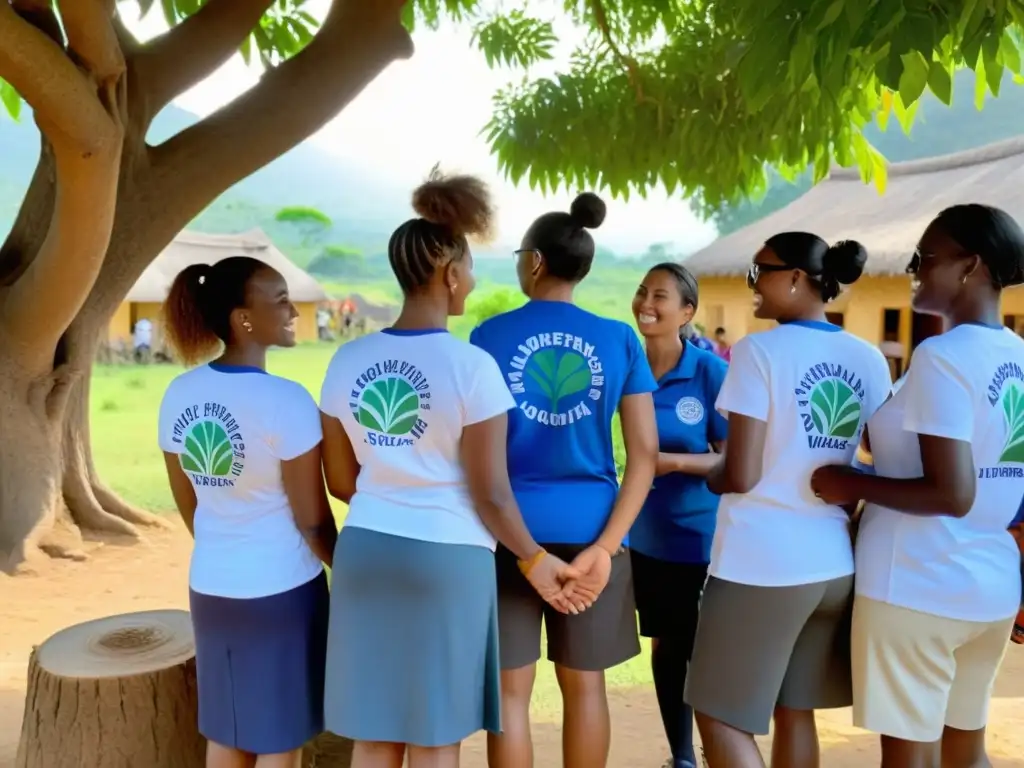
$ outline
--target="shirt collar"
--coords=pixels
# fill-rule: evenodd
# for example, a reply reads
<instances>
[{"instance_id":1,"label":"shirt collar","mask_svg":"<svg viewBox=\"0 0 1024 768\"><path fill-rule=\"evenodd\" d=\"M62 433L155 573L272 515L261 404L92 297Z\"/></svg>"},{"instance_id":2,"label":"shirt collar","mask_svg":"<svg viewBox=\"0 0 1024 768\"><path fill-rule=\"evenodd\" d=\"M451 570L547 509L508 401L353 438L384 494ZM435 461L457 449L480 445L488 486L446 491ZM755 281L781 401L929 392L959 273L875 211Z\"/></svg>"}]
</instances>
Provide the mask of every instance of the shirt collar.
<instances>
[{"instance_id":1,"label":"shirt collar","mask_svg":"<svg viewBox=\"0 0 1024 768\"><path fill-rule=\"evenodd\" d=\"M705 352L688 340L684 342L684 349L679 361L675 367L664 374L659 381L659 384L665 384L674 381L692 380L696 375L699 364L699 357Z\"/></svg>"}]
</instances>

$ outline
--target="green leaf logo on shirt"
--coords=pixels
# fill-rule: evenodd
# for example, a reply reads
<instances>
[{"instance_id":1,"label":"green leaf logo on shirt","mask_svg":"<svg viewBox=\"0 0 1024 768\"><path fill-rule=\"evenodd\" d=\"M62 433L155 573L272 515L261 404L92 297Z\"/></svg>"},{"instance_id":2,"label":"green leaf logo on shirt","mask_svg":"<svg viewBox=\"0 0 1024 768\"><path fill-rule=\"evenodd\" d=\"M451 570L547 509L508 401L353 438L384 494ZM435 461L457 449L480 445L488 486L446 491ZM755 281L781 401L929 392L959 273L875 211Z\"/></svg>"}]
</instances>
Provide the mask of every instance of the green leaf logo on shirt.
<instances>
[{"instance_id":1,"label":"green leaf logo on shirt","mask_svg":"<svg viewBox=\"0 0 1024 768\"><path fill-rule=\"evenodd\" d=\"M562 351L552 348L547 348L532 354L526 367L526 373L544 395L550 399L550 411L557 412L559 401L568 396L582 391L588 388L591 382L591 372L585 358L574 351Z\"/></svg>"},{"instance_id":2,"label":"green leaf logo on shirt","mask_svg":"<svg viewBox=\"0 0 1024 768\"><path fill-rule=\"evenodd\" d=\"M850 386L840 379L825 379L817 384L811 392L810 399L811 418L817 431L823 436L848 439L853 438L857 432L860 423L861 409L860 401Z\"/></svg>"},{"instance_id":3,"label":"green leaf logo on shirt","mask_svg":"<svg viewBox=\"0 0 1024 768\"><path fill-rule=\"evenodd\" d=\"M1010 383L1003 390L1001 400L1007 428L1006 440L998 463L1017 463L1024 464L1024 391L1018 384Z\"/></svg>"},{"instance_id":4,"label":"green leaf logo on shirt","mask_svg":"<svg viewBox=\"0 0 1024 768\"><path fill-rule=\"evenodd\" d=\"M380 379L367 386L360 397L357 419L362 426L389 435L403 435L409 433L415 425L419 416L419 397L409 382L399 377L391 377Z\"/></svg>"},{"instance_id":5,"label":"green leaf logo on shirt","mask_svg":"<svg viewBox=\"0 0 1024 768\"><path fill-rule=\"evenodd\" d=\"M231 469L233 450L227 432L217 421L198 421L190 428L185 437L185 450L181 455L181 465L184 470L202 475L222 477L228 475Z\"/></svg>"}]
</instances>

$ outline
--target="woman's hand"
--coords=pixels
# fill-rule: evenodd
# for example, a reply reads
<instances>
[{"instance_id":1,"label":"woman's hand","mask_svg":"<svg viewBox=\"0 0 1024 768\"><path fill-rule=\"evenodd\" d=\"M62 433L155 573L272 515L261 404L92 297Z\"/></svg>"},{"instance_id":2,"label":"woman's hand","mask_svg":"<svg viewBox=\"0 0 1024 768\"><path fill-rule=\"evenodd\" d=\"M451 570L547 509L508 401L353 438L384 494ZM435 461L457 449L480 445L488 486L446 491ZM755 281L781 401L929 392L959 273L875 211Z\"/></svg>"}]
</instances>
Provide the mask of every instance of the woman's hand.
<instances>
[{"instance_id":1,"label":"woman's hand","mask_svg":"<svg viewBox=\"0 0 1024 768\"><path fill-rule=\"evenodd\" d=\"M607 550L598 545L592 545L580 553L572 562L570 568L574 571L564 589L565 598L578 612L587 609L597 600L609 581L612 566L611 557Z\"/></svg>"},{"instance_id":2,"label":"woman's hand","mask_svg":"<svg viewBox=\"0 0 1024 768\"><path fill-rule=\"evenodd\" d=\"M843 506L857 503L860 499L855 487L856 479L861 473L849 465L830 465L821 467L814 471L811 477L810 486L816 497L828 504Z\"/></svg>"},{"instance_id":3,"label":"woman's hand","mask_svg":"<svg viewBox=\"0 0 1024 768\"><path fill-rule=\"evenodd\" d=\"M567 581L580 575L578 571L550 553L545 553L541 559L533 565L525 575L528 581L542 598L560 612L565 613L576 613L575 606L571 604L564 593L565 585Z\"/></svg>"}]
</instances>

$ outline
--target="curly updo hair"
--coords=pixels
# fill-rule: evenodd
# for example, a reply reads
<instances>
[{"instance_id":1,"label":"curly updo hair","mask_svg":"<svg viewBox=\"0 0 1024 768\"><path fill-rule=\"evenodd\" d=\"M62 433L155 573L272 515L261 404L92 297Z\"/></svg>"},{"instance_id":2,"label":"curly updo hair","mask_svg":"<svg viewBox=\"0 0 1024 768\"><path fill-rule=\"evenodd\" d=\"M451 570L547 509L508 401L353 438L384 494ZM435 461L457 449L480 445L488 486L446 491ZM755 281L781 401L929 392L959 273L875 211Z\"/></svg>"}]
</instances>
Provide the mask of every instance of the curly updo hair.
<instances>
[{"instance_id":1,"label":"curly updo hair","mask_svg":"<svg viewBox=\"0 0 1024 768\"><path fill-rule=\"evenodd\" d=\"M436 165L428 178L412 195L412 206L418 217L407 221L398 227L389 239L388 256L391 267L404 294L408 295L427 285L436 270L465 257L469 251L469 239L486 240L493 235L495 210L488 186L477 177L466 175L444 175Z\"/></svg>"}]
</instances>

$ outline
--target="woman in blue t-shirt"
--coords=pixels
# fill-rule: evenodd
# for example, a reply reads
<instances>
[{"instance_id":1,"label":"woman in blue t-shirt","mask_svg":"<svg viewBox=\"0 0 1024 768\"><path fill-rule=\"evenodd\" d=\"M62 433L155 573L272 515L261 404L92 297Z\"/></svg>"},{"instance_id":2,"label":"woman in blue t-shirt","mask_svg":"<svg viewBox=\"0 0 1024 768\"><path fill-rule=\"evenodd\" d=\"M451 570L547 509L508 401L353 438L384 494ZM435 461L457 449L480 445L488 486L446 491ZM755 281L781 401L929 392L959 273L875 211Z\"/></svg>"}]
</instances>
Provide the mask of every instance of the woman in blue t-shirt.
<instances>
[{"instance_id":1,"label":"woman in blue t-shirt","mask_svg":"<svg viewBox=\"0 0 1024 768\"><path fill-rule=\"evenodd\" d=\"M728 421L714 410L727 368L725 361L682 337L698 305L698 284L689 271L674 262L653 266L638 288L631 307L645 341L647 358L658 385L654 398L659 444L657 477L630 535L634 588L642 635L651 638L653 674L661 715L673 757L672 768L693 768L697 765L693 747L693 711L683 700L686 673L696 631L700 599L707 573L719 498L708 490L705 476L723 451Z\"/></svg>"},{"instance_id":2,"label":"woman in blue t-shirt","mask_svg":"<svg viewBox=\"0 0 1024 768\"><path fill-rule=\"evenodd\" d=\"M517 404L508 421L508 468L515 496L531 534L545 549L571 563L584 575L567 586L576 611L568 616L546 607L522 576L512 555L499 547L497 555L503 734L490 736L489 757L491 768L519 768L533 761L528 712L540 647L541 622L546 623L548 658L554 662L564 702L563 741L566 765L605 766L611 735L603 671L639 654L627 535L653 482L658 456L652 393L657 387L635 332L628 325L589 313L573 304L573 290L590 270L596 246L588 231L602 224L606 205L589 192L576 198L569 213L547 213L532 223L516 253L518 278L530 301L523 307L487 320L474 331L470 339L497 360ZM620 412L627 459L621 489L613 456L613 415Z\"/></svg>"}]
</instances>

